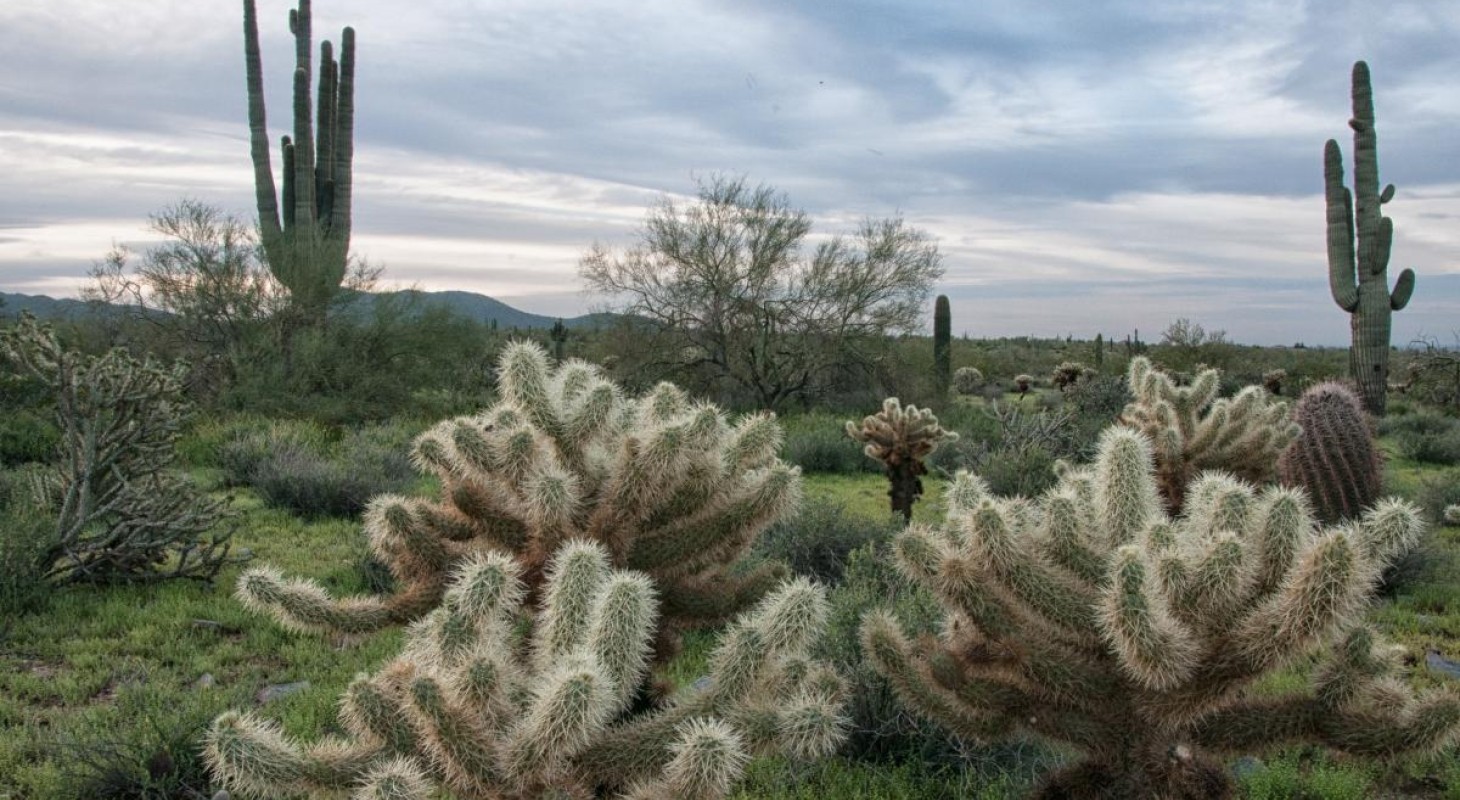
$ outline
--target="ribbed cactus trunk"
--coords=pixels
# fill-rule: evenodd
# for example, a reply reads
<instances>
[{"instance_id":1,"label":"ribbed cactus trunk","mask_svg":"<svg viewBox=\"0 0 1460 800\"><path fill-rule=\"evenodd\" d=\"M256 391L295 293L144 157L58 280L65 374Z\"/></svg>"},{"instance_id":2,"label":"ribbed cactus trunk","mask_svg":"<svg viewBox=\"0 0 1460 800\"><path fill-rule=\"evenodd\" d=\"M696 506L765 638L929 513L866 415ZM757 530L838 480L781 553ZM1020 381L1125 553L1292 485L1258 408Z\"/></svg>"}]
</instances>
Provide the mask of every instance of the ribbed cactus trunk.
<instances>
[{"instance_id":1,"label":"ribbed cactus trunk","mask_svg":"<svg viewBox=\"0 0 1460 800\"><path fill-rule=\"evenodd\" d=\"M907 524L912 521L913 506L923 493L923 487L920 476L926 473L926 468L921 461L911 459L887 464L885 469L890 485L889 493L891 509L894 513L901 515Z\"/></svg>"},{"instance_id":2,"label":"ribbed cactus trunk","mask_svg":"<svg viewBox=\"0 0 1460 800\"><path fill-rule=\"evenodd\" d=\"M343 282L347 269L351 221L354 105L355 37L352 27L342 31L340 59L335 60L331 43L321 43L318 98L311 110L312 37L310 0L302 0L289 14L290 29L295 39L295 65L293 81L293 136L282 137L282 204L276 190L269 147L255 0L244 0L245 55L250 141L262 242L271 273L289 291L292 303L308 317L318 318Z\"/></svg>"},{"instance_id":3,"label":"ribbed cactus trunk","mask_svg":"<svg viewBox=\"0 0 1460 800\"><path fill-rule=\"evenodd\" d=\"M1391 293L1388 284L1387 271L1393 236L1393 221L1382 214L1381 206L1393 198L1396 188L1391 184L1380 190L1377 162L1377 141L1370 73L1364 61L1353 65L1352 92L1354 143L1354 188L1352 192L1344 185L1342 153L1336 140L1326 142L1324 157L1325 193L1327 208L1327 247L1331 293L1338 306L1351 314L1350 374L1358 386L1367 411L1381 417L1385 411L1392 312L1403 309L1412 295L1416 277L1411 269L1403 269Z\"/></svg>"},{"instance_id":4,"label":"ribbed cactus trunk","mask_svg":"<svg viewBox=\"0 0 1460 800\"><path fill-rule=\"evenodd\" d=\"M951 384L951 312L948 297L940 294L935 300L934 323L934 372L937 389L940 396L946 396Z\"/></svg>"}]
</instances>

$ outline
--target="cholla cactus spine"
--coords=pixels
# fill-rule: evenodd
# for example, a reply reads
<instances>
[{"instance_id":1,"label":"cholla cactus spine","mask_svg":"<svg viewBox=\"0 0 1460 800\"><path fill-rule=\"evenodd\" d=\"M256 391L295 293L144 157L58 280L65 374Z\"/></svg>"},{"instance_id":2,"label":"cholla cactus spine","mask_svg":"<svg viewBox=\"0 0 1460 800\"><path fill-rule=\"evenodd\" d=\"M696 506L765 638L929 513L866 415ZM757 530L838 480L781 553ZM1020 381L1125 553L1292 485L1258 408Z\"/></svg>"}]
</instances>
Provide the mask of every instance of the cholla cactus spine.
<instances>
[{"instance_id":1,"label":"cholla cactus spine","mask_svg":"<svg viewBox=\"0 0 1460 800\"><path fill-rule=\"evenodd\" d=\"M256 715L229 713L217 718L207 738L206 754L213 771L227 787L262 796L331 793L358 786L359 796L426 798L440 786L459 797L524 800L550 793L591 797L599 785L617 789L632 797L723 798L753 752L817 758L830 752L841 738L840 678L806 656L826 621L823 591L805 581L787 582L731 626L714 658L709 690L680 696L666 707L638 714L629 711L648 664L656 600L648 576L613 570L602 545L576 540L565 544L549 565L545 603L529 644L514 647L514 627L527 592L519 562L499 553L471 557L457 566L442 605L412 627L402 654L374 676L358 678L348 691L340 713L349 737L301 747Z\"/></svg>"},{"instance_id":2,"label":"cholla cactus spine","mask_svg":"<svg viewBox=\"0 0 1460 800\"><path fill-rule=\"evenodd\" d=\"M285 581L276 571L254 570L241 577L237 590L244 603L272 614L292 628L321 632L360 632L417 619L439 605L453 566L489 550L511 553L522 565L525 580L534 588L543 583L547 560L566 539L586 537L605 544L615 565L644 571L658 583L662 602L656 658L672 656L681 630L723 621L755 603L783 574L774 565L742 574L728 570L766 527L798 505L800 471L776 458L782 435L772 415L751 415L732 425L717 407L693 402L677 387L663 383L642 398L628 399L593 366L573 359L555 368L538 345L517 342L505 350L500 365L502 402L478 415L444 421L416 439L415 463L440 478L443 496L436 501L387 495L372 500L364 519L374 553L389 565L401 588L394 596L335 599L308 581Z\"/></svg>"},{"instance_id":3,"label":"cholla cactus spine","mask_svg":"<svg viewBox=\"0 0 1460 800\"><path fill-rule=\"evenodd\" d=\"M1229 752L1289 741L1311 741L1344 751L1382 755L1443 747L1460 732L1460 696L1442 690L1415 699L1392 684L1393 661L1360 624L1361 612L1379 569L1413 544L1423 527L1416 509L1399 501L1383 501L1354 524L1323 530L1314 525L1303 494L1276 486L1258 490L1229 476L1210 474L1190 490L1187 516L1173 519L1161 509L1150 443L1138 432L1115 426L1104 433L1094 467L1065 470L1058 485L1034 504L992 497L979 479L961 473L949 491L949 516L942 529L913 525L894 542L900 568L935 593L949 614L940 640L910 641L887 614L870 614L863 623L864 651L910 705L962 735L989 737L1020 727L1076 746L1086 758L1046 780L1044 796L1205 798L1231 792L1230 777L1205 751ZM1241 690L1267 673L1332 643L1342 643L1309 690L1274 699L1252 697Z\"/></svg>"},{"instance_id":4,"label":"cholla cactus spine","mask_svg":"<svg viewBox=\"0 0 1460 800\"><path fill-rule=\"evenodd\" d=\"M1285 448L1278 461L1279 476L1283 484L1307 490L1319 518L1329 524L1360 516L1363 510L1378 500L1382 486L1382 465L1367 413L1357 395L1343 384L1329 381L1310 388L1297 400L1293 418L1302 429L1302 434Z\"/></svg>"},{"instance_id":5,"label":"cholla cactus spine","mask_svg":"<svg viewBox=\"0 0 1460 800\"><path fill-rule=\"evenodd\" d=\"M1182 510L1186 488L1200 470L1219 469L1250 482L1263 483L1273 479L1278 455L1300 432L1300 427L1289 419L1286 404L1272 400L1261 387L1248 386L1231 398L1218 398L1220 372L1214 369L1201 370L1187 386L1179 386L1146 358L1138 355L1130 361L1127 379L1134 401L1126 406L1119 421L1146 434L1154 444L1160 487L1168 509L1174 513Z\"/></svg>"},{"instance_id":6,"label":"cholla cactus spine","mask_svg":"<svg viewBox=\"0 0 1460 800\"><path fill-rule=\"evenodd\" d=\"M897 398L886 398L879 413L865 417L859 425L847 420L844 427L848 436L865 444L864 451L869 458L882 462L890 484L889 494L892 512L902 514L905 520L911 521L913 505L922 493L921 476L928 472L923 460L942 443L957 440L957 434L943 429L938 423L937 417L928 409L919 409L911 405L903 407Z\"/></svg>"}]
</instances>

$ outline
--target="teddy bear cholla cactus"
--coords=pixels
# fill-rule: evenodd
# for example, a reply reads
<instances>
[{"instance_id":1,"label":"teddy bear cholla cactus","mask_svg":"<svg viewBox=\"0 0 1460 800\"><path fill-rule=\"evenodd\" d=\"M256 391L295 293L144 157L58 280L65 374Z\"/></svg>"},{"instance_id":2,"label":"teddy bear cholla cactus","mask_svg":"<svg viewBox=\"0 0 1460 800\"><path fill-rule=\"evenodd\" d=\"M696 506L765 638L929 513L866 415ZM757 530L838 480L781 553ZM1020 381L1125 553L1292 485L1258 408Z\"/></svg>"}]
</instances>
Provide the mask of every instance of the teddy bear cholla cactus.
<instances>
[{"instance_id":1,"label":"teddy bear cholla cactus","mask_svg":"<svg viewBox=\"0 0 1460 800\"><path fill-rule=\"evenodd\" d=\"M1223 473L1206 472L1191 485L1186 516L1174 520L1162 510L1150 444L1141 433L1117 426L1103 433L1094 467L1065 470L1057 486L1037 500L992 498L979 478L962 473L950 488L948 517L941 529L914 525L894 540L899 568L932 590L947 611L941 637L910 641L886 612L867 615L862 630L864 653L910 705L964 737L993 737L1019 727L1075 746L1085 758L1047 779L1043 791L1047 797L1205 798L1229 794L1231 779L1207 752L1240 752L1285 741L1307 741L1354 753L1381 755L1440 747L1460 731L1460 698L1449 692L1414 698L1393 676L1395 654L1375 644L1359 619L1381 567L1413 544L1422 527L1417 510L1401 501L1382 501L1360 521L1337 528L1317 528L1301 491L1273 486L1258 490ZM1328 645L1336 645L1307 690L1263 698L1246 691L1259 678Z\"/></svg>"},{"instance_id":2,"label":"teddy bear cholla cactus","mask_svg":"<svg viewBox=\"0 0 1460 800\"><path fill-rule=\"evenodd\" d=\"M859 425L850 421L845 422L846 435L857 441L865 443L864 452L867 456L882 463L891 487L888 492L893 512L902 514L905 520L911 520L913 505L922 493L921 476L928 472L922 460L932 453L940 444L957 439L957 434L941 428L935 415L928 409L919 409L912 405L902 406L897 398L886 398L879 413L864 417Z\"/></svg>"},{"instance_id":3,"label":"teddy bear cholla cactus","mask_svg":"<svg viewBox=\"0 0 1460 800\"><path fill-rule=\"evenodd\" d=\"M1168 509L1174 514L1182 511L1185 489L1201 470L1220 469L1244 480L1262 484L1273 480L1279 454L1302 430L1289 420L1286 403L1272 401L1261 387L1248 386L1233 397L1218 399L1220 373L1214 369L1203 370L1186 386L1180 386L1143 356L1132 358L1127 376L1129 388L1135 399L1123 411L1119 422L1147 434L1154 443L1159 487Z\"/></svg>"},{"instance_id":4,"label":"teddy bear cholla cactus","mask_svg":"<svg viewBox=\"0 0 1460 800\"><path fill-rule=\"evenodd\" d=\"M761 532L799 502L800 471L776 458L781 431L771 415L748 416L732 426L714 405L693 403L673 384L661 384L642 398L628 399L592 365L573 360L553 370L540 346L520 342L506 348L499 367L502 401L477 416L443 421L417 439L413 455L418 465L441 479L441 500L383 496L373 500L364 519L374 553L388 565L401 587L394 596L332 599L313 582L286 580L272 570L253 570L239 579L238 592L243 602L271 613L287 625L304 630L353 633L418 618L439 604L451 567L474 554L492 550L510 553L521 563L533 607L546 560L564 540L582 537L603 543L616 567L641 570L654 579L660 595L658 655L672 655L682 629L724 621L758 600L784 574L773 566L737 575L728 570Z\"/></svg>"},{"instance_id":5,"label":"teddy bear cholla cactus","mask_svg":"<svg viewBox=\"0 0 1460 800\"><path fill-rule=\"evenodd\" d=\"M439 787L462 799L514 800L541 797L592 798L607 790L629 798L723 798L752 754L772 752L802 759L826 755L841 741L840 680L830 668L806 657L825 623L826 603L822 590L805 580L785 583L729 627L712 657L708 687L684 692L664 707L634 715L629 708L647 670L656 622L656 596L648 575L612 569L606 550L598 543L576 540L564 544L547 567L542 606L527 641L522 642L523 566L506 554L472 555L453 567L454 579L438 608L411 626L403 652L377 674L356 678L343 697L340 716L348 736L301 747L275 726L252 715L229 712L216 720L207 737L206 755L215 773L230 790L267 797L345 793L362 798L429 798Z\"/></svg>"}]
</instances>

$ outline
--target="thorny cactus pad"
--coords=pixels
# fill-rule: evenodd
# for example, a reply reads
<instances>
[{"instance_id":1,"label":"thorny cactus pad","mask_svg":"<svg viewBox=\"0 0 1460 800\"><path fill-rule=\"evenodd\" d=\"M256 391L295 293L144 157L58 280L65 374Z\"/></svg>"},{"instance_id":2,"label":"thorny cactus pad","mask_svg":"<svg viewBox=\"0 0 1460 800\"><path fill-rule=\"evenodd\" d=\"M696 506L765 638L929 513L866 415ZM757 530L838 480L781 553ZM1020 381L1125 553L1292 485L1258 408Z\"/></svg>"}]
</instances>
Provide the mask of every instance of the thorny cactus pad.
<instances>
[{"instance_id":1,"label":"thorny cactus pad","mask_svg":"<svg viewBox=\"0 0 1460 800\"><path fill-rule=\"evenodd\" d=\"M752 754L776 754L803 760L828 755L841 740L844 724L839 714L842 683L833 670L807 656L824 626L827 609L824 591L803 579L783 584L727 629L713 655L707 687L681 693L663 707L634 714L634 695L648 668L658 600L647 574L612 569L604 546L576 539L564 544L547 565L542 607L525 642L521 636L523 603L528 590L522 564L502 553L476 554L458 563L441 605L410 628L403 652L375 675L357 677L343 696L340 714L346 737L303 746L284 735L277 725L250 714L226 713L215 721L206 739L206 757L216 775L227 788L262 797L354 793L354 797L433 798L444 789L462 800L526 800L545 797L720 798L726 795Z\"/></svg>"},{"instance_id":2,"label":"thorny cactus pad","mask_svg":"<svg viewBox=\"0 0 1460 800\"><path fill-rule=\"evenodd\" d=\"M483 552L507 552L521 564L531 606L538 606L546 561L565 540L580 538L601 542L615 567L639 570L652 577L660 593L658 659L672 656L682 630L724 621L755 603L784 573L774 565L742 573L730 569L763 530L797 505L800 494L800 471L776 458L782 434L772 415L750 415L733 424L713 405L694 402L672 384L661 384L642 398L627 398L593 366L573 359L554 369L538 345L519 343L507 347L499 366L501 402L478 415L444 421L416 439L414 461L442 482L440 499L381 496L372 501L364 520L374 554L387 564L401 588L394 596L331 599L323 589L308 581L287 581L271 570L253 570L239 579L238 594L246 604L270 612L291 628L327 632L360 632L419 618L439 605L452 567Z\"/></svg>"},{"instance_id":3,"label":"thorny cactus pad","mask_svg":"<svg viewBox=\"0 0 1460 800\"><path fill-rule=\"evenodd\" d=\"M998 737L1018 727L1075 746L1085 757L1045 781L1046 797L1200 798L1229 796L1232 780L1208 752L1243 752L1283 742L1312 742L1343 751L1377 757L1440 748L1460 732L1460 697L1449 691L1414 697L1394 676L1398 659L1361 624L1362 611L1382 567L1411 546L1423 528L1416 508L1399 501L1383 501L1355 523L1331 529L1315 526L1303 493L1275 486L1258 490L1221 472L1205 472L1189 487L1187 514L1175 519L1163 512L1150 442L1136 431L1116 426L1104 432L1093 467L1065 469L1057 486L1037 500L993 498L979 479L962 472L948 491L948 518L941 528L914 525L895 540L899 568L934 592L947 612L941 636L910 641L886 612L868 614L862 629L864 652L910 705L964 737ZM1330 646L1310 688L1275 696L1255 696L1244 691L1262 676Z\"/></svg>"},{"instance_id":4,"label":"thorny cactus pad","mask_svg":"<svg viewBox=\"0 0 1460 800\"><path fill-rule=\"evenodd\" d=\"M882 463L891 486L889 490L892 511L903 515L905 520L911 520L912 507L922 492L921 476L927 471L923 460L943 442L957 440L957 434L941 428L935 415L929 409L919 409L911 405L903 407L897 398L886 398L881 412L864 417L860 425L849 421L844 424L847 435L857 441L865 443L864 451L867 456Z\"/></svg>"},{"instance_id":5,"label":"thorny cactus pad","mask_svg":"<svg viewBox=\"0 0 1460 800\"><path fill-rule=\"evenodd\" d=\"M1220 373L1214 369L1201 370L1187 386L1180 386L1143 356L1132 358L1127 376L1129 388L1135 399L1124 409L1119 422L1146 434L1154 444L1158 485L1168 508L1173 514L1182 511L1185 489L1201 470L1220 469L1248 482L1263 483L1274 479L1277 457L1300 432L1299 426L1289 420L1287 404L1273 401L1261 387L1249 386L1230 398L1218 399Z\"/></svg>"}]
</instances>

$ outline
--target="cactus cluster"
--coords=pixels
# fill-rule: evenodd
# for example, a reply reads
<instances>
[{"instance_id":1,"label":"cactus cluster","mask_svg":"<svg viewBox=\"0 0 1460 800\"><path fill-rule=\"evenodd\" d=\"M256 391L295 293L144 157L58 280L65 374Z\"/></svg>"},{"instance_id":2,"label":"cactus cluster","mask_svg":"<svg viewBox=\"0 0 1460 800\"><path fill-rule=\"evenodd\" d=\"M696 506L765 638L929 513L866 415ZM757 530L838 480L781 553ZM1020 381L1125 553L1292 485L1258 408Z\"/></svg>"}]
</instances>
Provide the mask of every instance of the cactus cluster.
<instances>
[{"instance_id":1,"label":"cactus cluster","mask_svg":"<svg viewBox=\"0 0 1460 800\"><path fill-rule=\"evenodd\" d=\"M919 409L911 405L904 407L897 398L885 398L881 412L863 417L860 425L850 421L845 422L846 433L854 440L865 443L864 452L868 457L881 462L890 484L889 494L891 510L902 515L906 521L911 521L913 505L923 492L921 478L927 471L924 461L940 444L958 439L956 433L941 428L936 417L929 409Z\"/></svg>"},{"instance_id":2,"label":"cactus cluster","mask_svg":"<svg viewBox=\"0 0 1460 800\"><path fill-rule=\"evenodd\" d=\"M1032 376L1026 373L1017 374L1013 379L1014 385L1017 392L1022 399L1032 388L1035 380Z\"/></svg>"},{"instance_id":3,"label":"cactus cluster","mask_svg":"<svg viewBox=\"0 0 1460 800\"><path fill-rule=\"evenodd\" d=\"M763 530L799 503L800 472L776 457L782 432L772 415L752 415L732 424L716 406L693 402L679 389L666 382L640 398L627 398L592 365L572 359L553 369L543 348L527 342L507 346L499 363L500 402L480 414L443 421L416 439L413 459L442 483L439 500L382 495L371 502L364 519L372 550L390 569L399 588L392 596L333 599L312 582L286 580L273 570L252 570L240 578L237 591L244 603L272 614L291 628L351 634L419 618L439 605L454 566L489 550L513 555L529 588L528 606L538 605L548 559L568 539L586 539L602 543L615 567L642 571L654 580L660 594L656 660L671 658L683 630L725 621L753 604L784 575L776 564L741 572L731 568Z\"/></svg>"},{"instance_id":4,"label":"cactus cluster","mask_svg":"<svg viewBox=\"0 0 1460 800\"><path fill-rule=\"evenodd\" d=\"M1093 466L1064 469L1058 485L1037 500L993 498L979 478L961 473L948 491L948 518L941 528L913 525L894 541L899 568L933 592L947 611L941 635L909 641L888 613L869 613L862 628L864 653L912 707L963 736L982 739L1021 729L1074 746L1084 758L1045 779L1044 797L1200 798L1229 796L1232 778L1208 753L1243 752L1282 742L1313 742L1344 752L1381 756L1440 748L1460 733L1460 696L1444 690L1416 698L1396 677L1397 653L1376 643L1360 617L1380 569L1414 543L1422 528L1418 510L1400 501L1383 501L1355 523L1335 528L1318 527L1301 492L1273 485L1259 490L1224 473L1207 472L1192 482L1185 515L1176 519L1163 512L1152 446L1142 433L1116 425L1103 433ZM1330 647L1309 688L1265 697L1246 692L1260 677Z\"/></svg>"},{"instance_id":5,"label":"cactus cluster","mask_svg":"<svg viewBox=\"0 0 1460 800\"><path fill-rule=\"evenodd\" d=\"M1325 142L1324 167L1327 249L1330 291L1336 304L1350 315L1352 338L1350 352L1350 375L1359 387L1367 411L1377 416L1384 415L1389 374L1389 359L1392 313L1406 307L1416 285L1413 270L1402 270L1391 293L1387 273L1393 238L1393 221L1384 215L1381 207L1394 198L1395 188L1392 184L1380 188L1377 159L1377 139L1370 72L1366 62L1358 61L1352 69L1352 117L1349 123L1354 132L1354 187L1351 192L1344 184L1343 156L1336 139Z\"/></svg>"},{"instance_id":6,"label":"cactus cluster","mask_svg":"<svg viewBox=\"0 0 1460 800\"><path fill-rule=\"evenodd\" d=\"M1079 362L1065 361L1056 366L1051 375L1051 384L1062 392L1082 381L1092 379L1096 374L1093 369Z\"/></svg>"},{"instance_id":7,"label":"cactus cluster","mask_svg":"<svg viewBox=\"0 0 1460 800\"><path fill-rule=\"evenodd\" d=\"M1134 401L1125 407L1119 422L1146 434L1155 445L1158 481L1168 509L1175 514L1183 509L1185 488L1201 470L1218 469L1255 484L1272 480L1279 453L1300 434L1299 426L1289 420L1287 404L1273 401L1261 387L1249 386L1230 398L1218 399L1220 375L1216 369L1202 369L1187 386L1179 386L1168 374L1155 368L1149 359L1139 356L1131 359L1127 379Z\"/></svg>"},{"instance_id":8,"label":"cactus cluster","mask_svg":"<svg viewBox=\"0 0 1460 800\"><path fill-rule=\"evenodd\" d=\"M267 797L344 793L360 798L431 799L442 789L463 800L525 800L544 797L722 798L753 754L772 753L807 759L830 754L843 736L839 707L842 684L834 671L806 656L825 623L827 608L822 590L803 580L785 583L728 628L712 656L706 686L682 692L664 706L636 713L631 709L652 652L657 600L652 582L646 574L613 569L603 544L577 540L563 543L547 566L542 605L524 639L522 607L528 591L522 564L504 553L475 554L458 563L441 606L412 626L401 654L374 675L357 677L343 696L340 718L347 736L301 746L274 725L251 714L227 713L216 719L206 739L206 758L226 788Z\"/></svg>"},{"instance_id":9,"label":"cactus cluster","mask_svg":"<svg viewBox=\"0 0 1460 800\"><path fill-rule=\"evenodd\" d=\"M1302 434L1284 449L1278 460L1279 479L1285 485L1305 489L1312 501L1318 518L1328 524L1358 517L1378 500L1382 487L1382 464L1369 419L1358 396L1342 383L1326 382L1311 387L1298 399L1293 412L1294 421L1302 428Z\"/></svg>"},{"instance_id":10,"label":"cactus cluster","mask_svg":"<svg viewBox=\"0 0 1460 800\"><path fill-rule=\"evenodd\" d=\"M1460 504L1452 504L1445 507L1442 514L1443 521L1448 525L1453 525L1460 526Z\"/></svg>"}]
</instances>

